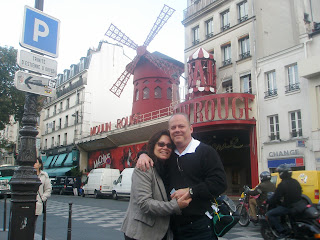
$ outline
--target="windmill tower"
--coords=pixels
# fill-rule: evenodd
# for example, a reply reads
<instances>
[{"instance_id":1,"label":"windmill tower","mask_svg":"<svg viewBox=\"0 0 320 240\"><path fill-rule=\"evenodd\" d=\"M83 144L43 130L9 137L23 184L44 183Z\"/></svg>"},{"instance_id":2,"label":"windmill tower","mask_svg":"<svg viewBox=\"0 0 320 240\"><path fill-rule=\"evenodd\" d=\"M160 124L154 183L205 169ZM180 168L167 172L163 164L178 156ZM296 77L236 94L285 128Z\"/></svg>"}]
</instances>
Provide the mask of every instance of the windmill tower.
<instances>
[{"instance_id":1,"label":"windmill tower","mask_svg":"<svg viewBox=\"0 0 320 240\"><path fill-rule=\"evenodd\" d=\"M166 5L165 4L145 41L143 45L139 46L135 43L119 29L115 25L111 24L105 35L137 51L137 54L133 60L127 65L125 70L109 90L119 98L131 75L134 75L133 80L134 88L132 114L140 114L147 113L152 111L170 106L170 102L177 100L172 97L174 96L178 97L176 93L179 85L179 76L184 72L184 65L181 63L165 55L158 52L151 53L146 50L147 47L163 26L171 16L175 10Z\"/></svg>"},{"instance_id":2,"label":"windmill tower","mask_svg":"<svg viewBox=\"0 0 320 240\"><path fill-rule=\"evenodd\" d=\"M209 53L202 48L200 48L192 54L188 59L187 66L188 64L188 93L186 97L187 100L202 96L216 93L216 67L214 58L213 54Z\"/></svg>"}]
</instances>

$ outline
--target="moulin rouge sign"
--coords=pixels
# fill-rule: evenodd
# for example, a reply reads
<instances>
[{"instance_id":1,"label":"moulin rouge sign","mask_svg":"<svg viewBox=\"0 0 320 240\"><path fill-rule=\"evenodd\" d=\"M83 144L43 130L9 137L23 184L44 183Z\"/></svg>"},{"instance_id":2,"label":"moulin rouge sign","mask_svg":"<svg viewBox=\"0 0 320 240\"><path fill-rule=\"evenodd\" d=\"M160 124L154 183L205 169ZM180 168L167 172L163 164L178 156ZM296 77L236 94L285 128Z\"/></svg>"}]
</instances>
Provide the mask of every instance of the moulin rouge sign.
<instances>
[{"instance_id":1,"label":"moulin rouge sign","mask_svg":"<svg viewBox=\"0 0 320 240\"><path fill-rule=\"evenodd\" d=\"M223 120L228 121L231 123L240 121L248 123L248 121L254 123L255 121L252 107L255 96L253 94L241 93L228 93L224 94L214 94L208 95L190 100L182 103L176 106L174 112L183 112L189 115L190 120L192 124L196 124L210 121L214 122L216 121L223 122Z\"/></svg>"},{"instance_id":2,"label":"moulin rouge sign","mask_svg":"<svg viewBox=\"0 0 320 240\"><path fill-rule=\"evenodd\" d=\"M175 107L174 112L183 112L189 115L190 120L193 124L211 121L222 121L220 120L233 121L250 121L255 122L255 118L253 116L252 107L255 96L253 94L241 93L227 93L225 94L213 94L197 98L184 102L180 104ZM116 124L114 125L115 129L119 129L140 123L142 122L141 118L139 114L135 114L128 117L125 117L121 119L118 119ZM95 135L100 133L107 132L113 130L111 122L109 122L91 128L90 135Z\"/></svg>"}]
</instances>

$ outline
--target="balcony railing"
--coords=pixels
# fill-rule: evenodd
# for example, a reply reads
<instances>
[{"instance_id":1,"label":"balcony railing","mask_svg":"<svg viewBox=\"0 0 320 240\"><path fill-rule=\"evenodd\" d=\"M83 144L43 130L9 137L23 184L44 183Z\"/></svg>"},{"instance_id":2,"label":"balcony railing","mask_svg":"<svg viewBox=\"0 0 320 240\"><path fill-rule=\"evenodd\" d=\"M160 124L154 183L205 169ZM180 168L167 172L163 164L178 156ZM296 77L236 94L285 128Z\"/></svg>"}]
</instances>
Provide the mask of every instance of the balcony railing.
<instances>
[{"instance_id":1,"label":"balcony railing","mask_svg":"<svg viewBox=\"0 0 320 240\"><path fill-rule=\"evenodd\" d=\"M221 27L221 32L222 32L230 28L230 23L227 24Z\"/></svg>"},{"instance_id":2,"label":"balcony railing","mask_svg":"<svg viewBox=\"0 0 320 240\"><path fill-rule=\"evenodd\" d=\"M272 97L273 96L277 96L278 94L277 93L277 89L269 89L269 90L265 92L265 98Z\"/></svg>"},{"instance_id":3,"label":"balcony railing","mask_svg":"<svg viewBox=\"0 0 320 240\"><path fill-rule=\"evenodd\" d=\"M246 15L241 17L238 19L239 24L240 23L246 21L248 19L248 15Z\"/></svg>"},{"instance_id":4,"label":"balcony railing","mask_svg":"<svg viewBox=\"0 0 320 240\"><path fill-rule=\"evenodd\" d=\"M286 86L285 85L286 90L285 93L296 91L298 91L300 88L299 83L294 83L296 84L290 84Z\"/></svg>"},{"instance_id":5,"label":"balcony railing","mask_svg":"<svg viewBox=\"0 0 320 240\"><path fill-rule=\"evenodd\" d=\"M222 66L226 66L231 64L231 59L227 59L227 60L222 61Z\"/></svg>"},{"instance_id":6,"label":"balcony railing","mask_svg":"<svg viewBox=\"0 0 320 240\"><path fill-rule=\"evenodd\" d=\"M196 40L195 40L191 43L194 45L195 45L199 44L200 40L198 39Z\"/></svg>"},{"instance_id":7,"label":"balcony railing","mask_svg":"<svg viewBox=\"0 0 320 240\"><path fill-rule=\"evenodd\" d=\"M206 34L206 37L207 39L213 37L214 34L212 33L214 32Z\"/></svg>"},{"instance_id":8,"label":"balcony railing","mask_svg":"<svg viewBox=\"0 0 320 240\"><path fill-rule=\"evenodd\" d=\"M292 138L297 137L301 137L302 135L302 129L299 129L298 131L295 129L293 129L291 133L291 136Z\"/></svg>"},{"instance_id":9,"label":"balcony railing","mask_svg":"<svg viewBox=\"0 0 320 240\"><path fill-rule=\"evenodd\" d=\"M251 56L250 53L250 51L249 51L247 52L246 52L239 54L239 58L240 60L245 59Z\"/></svg>"},{"instance_id":10,"label":"balcony railing","mask_svg":"<svg viewBox=\"0 0 320 240\"><path fill-rule=\"evenodd\" d=\"M272 134L269 136L270 140L271 141L275 140L279 140L280 138L279 133L275 133L277 134Z\"/></svg>"},{"instance_id":11,"label":"balcony railing","mask_svg":"<svg viewBox=\"0 0 320 240\"><path fill-rule=\"evenodd\" d=\"M191 5L186 9L183 12L183 20L184 20L196 13L200 11L200 10L205 8L211 4L217 1L218 0L197 0L199 1L195 1L195 3Z\"/></svg>"}]
</instances>

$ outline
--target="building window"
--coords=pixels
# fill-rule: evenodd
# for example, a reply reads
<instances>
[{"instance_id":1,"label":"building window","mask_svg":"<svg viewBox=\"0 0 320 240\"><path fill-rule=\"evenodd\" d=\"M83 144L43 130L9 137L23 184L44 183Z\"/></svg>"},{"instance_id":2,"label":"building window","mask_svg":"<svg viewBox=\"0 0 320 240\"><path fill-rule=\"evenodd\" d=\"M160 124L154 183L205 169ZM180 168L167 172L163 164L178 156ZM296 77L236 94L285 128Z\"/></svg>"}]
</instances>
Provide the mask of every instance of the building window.
<instances>
[{"instance_id":1,"label":"building window","mask_svg":"<svg viewBox=\"0 0 320 240\"><path fill-rule=\"evenodd\" d=\"M159 98L158 99L162 98L162 89L160 87L156 87L155 90L155 98Z\"/></svg>"},{"instance_id":2,"label":"building window","mask_svg":"<svg viewBox=\"0 0 320 240\"><path fill-rule=\"evenodd\" d=\"M173 89L169 88L167 90L167 99L173 100L172 99L172 90Z\"/></svg>"},{"instance_id":3,"label":"building window","mask_svg":"<svg viewBox=\"0 0 320 240\"><path fill-rule=\"evenodd\" d=\"M250 57L250 44L249 35L247 35L239 39L239 48L240 50L239 59L244 59Z\"/></svg>"},{"instance_id":4,"label":"building window","mask_svg":"<svg viewBox=\"0 0 320 240\"><path fill-rule=\"evenodd\" d=\"M66 109L69 109L70 99L68 97L66 105Z\"/></svg>"},{"instance_id":5,"label":"building window","mask_svg":"<svg viewBox=\"0 0 320 240\"><path fill-rule=\"evenodd\" d=\"M76 104L79 104L80 102L80 93L77 93L76 102Z\"/></svg>"},{"instance_id":6,"label":"building window","mask_svg":"<svg viewBox=\"0 0 320 240\"><path fill-rule=\"evenodd\" d=\"M48 125L49 127L48 123L46 123L45 132L46 135L48 132Z\"/></svg>"},{"instance_id":7,"label":"building window","mask_svg":"<svg viewBox=\"0 0 320 240\"><path fill-rule=\"evenodd\" d=\"M232 93L233 91L232 83L232 79L228 79L224 81L223 80L222 85L224 93Z\"/></svg>"},{"instance_id":8,"label":"building window","mask_svg":"<svg viewBox=\"0 0 320 240\"><path fill-rule=\"evenodd\" d=\"M48 107L47 112L46 118L47 117L48 119L50 115L49 112L50 114L50 109Z\"/></svg>"},{"instance_id":9,"label":"building window","mask_svg":"<svg viewBox=\"0 0 320 240\"><path fill-rule=\"evenodd\" d=\"M240 23L248 19L248 6L247 1L244 1L238 4L238 13L239 17L238 22Z\"/></svg>"},{"instance_id":10,"label":"building window","mask_svg":"<svg viewBox=\"0 0 320 240\"><path fill-rule=\"evenodd\" d=\"M47 139L45 139L45 144L44 149L47 149L48 145L47 147Z\"/></svg>"},{"instance_id":11,"label":"building window","mask_svg":"<svg viewBox=\"0 0 320 240\"><path fill-rule=\"evenodd\" d=\"M75 121L77 125L79 122L79 111L76 111L75 117Z\"/></svg>"},{"instance_id":12,"label":"building window","mask_svg":"<svg viewBox=\"0 0 320 240\"><path fill-rule=\"evenodd\" d=\"M63 145L67 145L67 133L65 133L64 136L64 140Z\"/></svg>"},{"instance_id":13,"label":"building window","mask_svg":"<svg viewBox=\"0 0 320 240\"><path fill-rule=\"evenodd\" d=\"M276 79L276 75L275 71L271 71L271 72L266 73L266 83L267 91L265 93L265 98L271 97L273 96L277 96L277 92Z\"/></svg>"},{"instance_id":14,"label":"building window","mask_svg":"<svg viewBox=\"0 0 320 240\"><path fill-rule=\"evenodd\" d=\"M57 113L56 109L57 111L57 106L55 104L54 107L53 115L55 115Z\"/></svg>"},{"instance_id":15,"label":"building window","mask_svg":"<svg viewBox=\"0 0 320 240\"><path fill-rule=\"evenodd\" d=\"M248 75L245 75L241 77L240 76L240 80L243 94L244 93L252 93L251 77L251 74L246 74Z\"/></svg>"},{"instance_id":16,"label":"building window","mask_svg":"<svg viewBox=\"0 0 320 240\"><path fill-rule=\"evenodd\" d=\"M62 118L59 118L59 124L58 129L61 129L62 125Z\"/></svg>"},{"instance_id":17,"label":"building window","mask_svg":"<svg viewBox=\"0 0 320 240\"><path fill-rule=\"evenodd\" d=\"M139 90L137 89L135 93L135 101L138 101L139 99Z\"/></svg>"},{"instance_id":18,"label":"building window","mask_svg":"<svg viewBox=\"0 0 320 240\"><path fill-rule=\"evenodd\" d=\"M148 89L147 87L143 89L143 99L149 99L150 95L150 92L149 87Z\"/></svg>"},{"instance_id":19,"label":"building window","mask_svg":"<svg viewBox=\"0 0 320 240\"><path fill-rule=\"evenodd\" d=\"M206 32L206 37L209 38L213 36L213 20L212 18L210 19L209 20L205 22Z\"/></svg>"},{"instance_id":20,"label":"building window","mask_svg":"<svg viewBox=\"0 0 320 240\"><path fill-rule=\"evenodd\" d=\"M57 146L61 145L60 144L60 135L58 135L57 140Z\"/></svg>"},{"instance_id":21,"label":"building window","mask_svg":"<svg viewBox=\"0 0 320 240\"><path fill-rule=\"evenodd\" d=\"M56 131L55 130L55 121L53 121L52 126L52 132Z\"/></svg>"},{"instance_id":22,"label":"building window","mask_svg":"<svg viewBox=\"0 0 320 240\"><path fill-rule=\"evenodd\" d=\"M199 43L200 42L199 37L199 26L196 26L196 27L192 29L192 40L193 40L192 44L195 45Z\"/></svg>"},{"instance_id":23,"label":"building window","mask_svg":"<svg viewBox=\"0 0 320 240\"><path fill-rule=\"evenodd\" d=\"M63 109L63 102L60 102L60 106L59 111L60 113Z\"/></svg>"},{"instance_id":24,"label":"building window","mask_svg":"<svg viewBox=\"0 0 320 240\"><path fill-rule=\"evenodd\" d=\"M231 44L230 43L223 45L221 48L223 60L222 62L222 66L225 66L231 64Z\"/></svg>"},{"instance_id":25,"label":"building window","mask_svg":"<svg viewBox=\"0 0 320 240\"><path fill-rule=\"evenodd\" d=\"M301 137L302 135L302 127L301 114L300 110L298 111L290 112L291 128L291 136L292 138L297 137Z\"/></svg>"},{"instance_id":26,"label":"building window","mask_svg":"<svg viewBox=\"0 0 320 240\"><path fill-rule=\"evenodd\" d=\"M64 126L65 128L68 127L68 114L65 118L65 125Z\"/></svg>"},{"instance_id":27,"label":"building window","mask_svg":"<svg viewBox=\"0 0 320 240\"><path fill-rule=\"evenodd\" d=\"M300 89L299 82L298 69L297 64L295 64L288 67L287 66L288 81L289 85L286 86L286 92L296 91Z\"/></svg>"},{"instance_id":28,"label":"building window","mask_svg":"<svg viewBox=\"0 0 320 240\"><path fill-rule=\"evenodd\" d=\"M224 31L230 28L229 15L229 10L226 11L222 13L221 14L221 31Z\"/></svg>"},{"instance_id":29,"label":"building window","mask_svg":"<svg viewBox=\"0 0 320 240\"><path fill-rule=\"evenodd\" d=\"M54 137L52 137L51 144L51 148L55 147L54 146Z\"/></svg>"},{"instance_id":30,"label":"building window","mask_svg":"<svg viewBox=\"0 0 320 240\"><path fill-rule=\"evenodd\" d=\"M269 130L270 136L269 136L271 141L274 140L278 140L280 139L279 126L279 122L278 115L276 115L268 117L269 121Z\"/></svg>"}]
</instances>

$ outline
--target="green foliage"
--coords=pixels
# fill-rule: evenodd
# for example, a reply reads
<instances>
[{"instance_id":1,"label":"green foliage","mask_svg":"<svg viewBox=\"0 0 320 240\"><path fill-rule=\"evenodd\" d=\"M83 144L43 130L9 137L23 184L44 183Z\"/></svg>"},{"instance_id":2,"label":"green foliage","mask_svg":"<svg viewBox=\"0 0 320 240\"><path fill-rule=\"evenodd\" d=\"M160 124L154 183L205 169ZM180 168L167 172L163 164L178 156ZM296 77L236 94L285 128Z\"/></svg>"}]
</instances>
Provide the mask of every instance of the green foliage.
<instances>
[{"instance_id":1,"label":"green foliage","mask_svg":"<svg viewBox=\"0 0 320 240\"><path fill-rule=\"evenodd\" d=\"M0 131L4 128L7 123L8 125L10 115L14 115L15 120L21 124L22 117L24 112L25 94L24 92L17 89L14 85L14 80L15 72L20 69L17 63L17 50L12 47L0 47ZM40 112L44 102L45 97L39 96L37 104L37 111Z\"/></svg>"},{"instance_id":2,"label":"green foliage","mask_svg":"<svg viewBox=\"0 0 320 240\"><path fill-rule=\"evenodd\" d=\"M79 167L75 167L70 170L70 174L71 176L80 177L82 176L82 171L79 171Z\"/></svg>"},{"instance_id":3,"label":"green foliage","mask_svg":"<svg viewBox=\"0 0 320 240\"><path fill-rule=\"evenodd\" d=\"M15 121L21 121L24 109L24 105L25 95L24 93L16 89L14 85L14 78L15 72L20 69L17 64L17 50L12 47L0 47L0 114L0 129L3 129L9 121L9 115L15 115Z\"/></svg>"}]
</instances>

